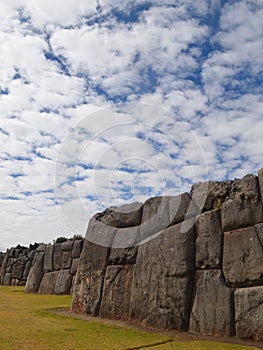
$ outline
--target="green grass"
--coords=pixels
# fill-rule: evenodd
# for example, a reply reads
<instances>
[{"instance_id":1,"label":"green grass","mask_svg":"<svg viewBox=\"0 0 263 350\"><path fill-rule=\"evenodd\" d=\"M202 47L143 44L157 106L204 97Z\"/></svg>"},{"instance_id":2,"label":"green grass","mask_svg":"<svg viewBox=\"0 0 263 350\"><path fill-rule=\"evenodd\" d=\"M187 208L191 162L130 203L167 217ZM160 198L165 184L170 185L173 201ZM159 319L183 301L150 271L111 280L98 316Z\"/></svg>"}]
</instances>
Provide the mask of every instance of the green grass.
<instances>
[{"instance_id":1,"label":"green grass","mask_svg":"<svg viewBox=\"0 0 263 350\"><path fill-rule=\"evenodd\" d=\"M22 287L8 287L0 286L0 350L7 350L85 350L105 350L144 349L167 350L171 349L188 350L192 349L199 350L223 350L227 349L232 350L245 350L254 348L237 345L231 345L219 343L199 341L189 342L180 342L170 338L168 336L160 334L140 331L133 328L124 326L119 327L99 322L91 322L76 318L56 314L49 310L56 309L65 308L69 309L71 302L71 296L46 296L35 294L25 294ZM166 342L166 344L156 345Z\"/></svg>"}]
</instances>

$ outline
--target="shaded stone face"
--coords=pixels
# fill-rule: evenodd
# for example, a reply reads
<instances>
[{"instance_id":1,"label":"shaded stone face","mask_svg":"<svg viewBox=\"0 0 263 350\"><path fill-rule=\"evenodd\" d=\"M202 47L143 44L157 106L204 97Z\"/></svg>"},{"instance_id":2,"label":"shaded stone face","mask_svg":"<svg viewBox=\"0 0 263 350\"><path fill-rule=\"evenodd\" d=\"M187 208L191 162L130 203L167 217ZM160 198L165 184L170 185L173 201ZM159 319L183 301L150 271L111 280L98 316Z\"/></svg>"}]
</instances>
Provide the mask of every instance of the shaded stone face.
<instances>
[{"instance_id":1,"label":"shaded stone face","mask_svg":"<svg viewBox=\"0 0 263 350\"><path fill-rule=\"evenodd\" d=\"M195 226L196 232L196 242L195 246L196 254L196 269L216 269L221 268L222 264L222 248L223 234L221 226L221 221L220 210L212 210L214 211L209 211L202 214L197 218Z\"/></svg>"},{"instance_id":2,"label":"shaded stone face","mask_svg":"<svg viewBox=\"0 0 263 350\"><path fill-rule=\"evenodd\" d=\"M128 320L130 317L130 307L134 266L132 265L127 265L125 266L108 266L105 275L104 282L101 305L99 315L106 318L115 319Z\"/></svg>"},{"instance_id":3,"label":"shaded stone face","mask_svg":"<svg viewBox=\"0 0 263 350\"><path fill-rule=\"evenodd\" d=\"M233 300L233 292L226 285L221 271L213 270L207 271L197 271L195 278L195 286L193 307L191 313L189 330L195 333L199 333L207 335L228 336L233 335L234 331Z\"/></svg>"},{"instance_id":4,"label":"shaded stone face","mask_svg":"<svg viewBox=\"0 0 263 350\"><path fill-rule=\"evenodd\" d=\"M161 232L158 237L139 247L133 281L131 301L131 318L147 326L157 326L163 328L176 329L180 330L187 329L190 311L188 302L191 298L194 267L194 230L182 234L180 230L182 225L178 224L167 229Z\"/></svg>"},{"instance_id":5,"label":"shaded stone face","mask_svg":"<svg viewBox=\"0 0 263 350\"><path fill-rule=\"evenodd\" d=\"M224 233L224 252L223 271L228 285L234 288L245 287L256 285L263 285L263 250L261 241L260 241L256 226L251 226L249 227ZM263 226L261 224L258 229Z\"/></svg>"},{"instance_id":6,"label":"shaded stone face","mask_svg":"<svg viewBox=\"0 0 263 350\"><path fill-rule=\"evenodd\" d=\"M239 338L248 339L253 339L263 342L263 286L259 287L243 288L235 291L235 311L236 333Z\"/></svg>"}]
</instances>

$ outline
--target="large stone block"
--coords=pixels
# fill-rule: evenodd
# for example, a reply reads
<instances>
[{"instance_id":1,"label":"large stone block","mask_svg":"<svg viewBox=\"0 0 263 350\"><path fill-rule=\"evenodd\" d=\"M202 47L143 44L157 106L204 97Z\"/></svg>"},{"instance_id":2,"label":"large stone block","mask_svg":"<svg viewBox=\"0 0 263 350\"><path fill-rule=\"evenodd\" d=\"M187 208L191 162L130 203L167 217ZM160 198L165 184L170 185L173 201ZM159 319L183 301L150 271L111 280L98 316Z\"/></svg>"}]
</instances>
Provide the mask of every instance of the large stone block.
<instances>
[{"instance_id":1,"label":"large stone block","mask_svg":"<svg viewBox=\"0 0 263 350\"><path fill-rule=\"evenodd\" d=\"M147 326L182 330L186 330L188 326L190 307L189 299L191 301L194 267L194 228L185 233L181 233L181 223L170 227L163 231L155 238L139 247L136 264L132 289L131 304L131 318Z\"/></svg>"},{"instance_id":2,"label":"large stone block","mask_svg":"<svg viewBox=\"0 0 263 350\"><path fill-rule=\"evenodd\" d=\"M46 248L45 256L44 261L44 271L47 272L53 271L53 254L54 246L50 244L48 244Z\"/></svg>"},{"instance_id":3,"label":"large stone block","mask_svg":"<svg viewBox=\"0 0 263 350\"><path fill-rule=\"evenodd\" d=\"M224 248L223 271L228 285L235 288L238 287L250 286L263 284L263 250L262 243L259 239L255 226L248 227L224 233Z\"/></svg>"},{"instance_id":4,"label":"large stone block","mask_svg":"<svg viewBox=\"0 0 263 350\"><path fill-rule=\"evenodd\" d=\"M73 259L78 258L80 257L83 245L84 240L82 239L80 240L75 240L74 243L72 253L72 257Z\"/></svg>"},{"instance_id":5,"label":"large stone block","mask_svg":"<svg viewBox=\"0 0 263 350\"><path fill-rule=\"evenodd\" d=\"M261 196L262 204L263 202L263 168L261 168L258 172L258 176L259 186Z\"/></svg>"},{"instance_id":6,"label":"large stone block","mask_svg":"<svg viewBox=\"0 0 263 350\"><path fill-rule=\"evenodd\" d=\"M78 267L80 260L80 258L76 258L74 259L73 259L70 271L71 276L72 275L76 275Z\"/></svg>"},{"instance_id":7,"label":"large stone block","mask_svg":"<svg viewBox=\"0 0 263 350\"><path fill-rule=\"evenodd\" d=\"M104 212L96 214L94 217L97 220L109 226L120 228L131 227L140 225L141 221L142 211L143 204L141 203L135 202L130 204L126 204L119 207L111 207L105 210Z\"/></svg>"},{"instance_id":8,"label":"large stone block","mask_svg":"<svg viewBox=\"0 0 263 350\"><path fill-rule=\"evenodd\" d=\"M259 341L263 341L263 286L259 287L255 287L238 289L235 292L235 315L236 331L236 335L240 338L248 339L253 338Z\"/></svg>"},{"instance_id":9,"label":"large stone block","mask_svg":"<svg viewBox=\"0 0 263 350\"><path fill-rule=\"evenodd\" d=\"M65 295L70 294L71 284L72 280L70 274L70 270L60 270L62 271L58 271L58 275L57 276L54 290L54 294L59 295Z\"/></svg>"},{"instance_id":10,"label":"large stone block","mask_svg":"<svg viewBox=\"0 0 263 350\"><path fill-rule=\"evenodd\" d=\"M214 269L222 267L222 247L223 235L221 225L221 221L220 210L215 210L211 211L205 212L198 217L195 225L196 231L196 269Z\"/></svg>"},{"instance_id":11,"label":"large stone block","mask_svg":"<svg viewBox=\"0 0 263 350\"><path fill-rule=\"evenodd\" d=\"M53 269L56 270L61 270L62 268L62 258L61 243L55 243L53 247Z\"/></svg>"},{"instance_id":12,"label":"large stone block","mask_svg":"<svg viewBox=\"0 0 263 350\"><path fill-rule=\"evenodd\" d=\"M71 268L72 260L72 255L71 251L64 251L62 257L63 255L62 260L62 269L69 269Z\"/></svg>"},{"instance_id":13,"label":"large stone block","mask_svg":"<svg viewBox=\"0 0 263 350\"><path fill-rule=\"evenodd\" d=\"M221 182L213 181L209 181L205 182L200 182L193 185L191 189L190 194L197 207L200 213L204 211L209 211L214 210L220 208L222 204L230 195L232 183L234 181L225 181Z\"/></svg>"},{"instance_id":14,"label":"large stone block","mask_svg":"<svg viewBox=\"0 0 263 350\"><path fill-rule=\"evenodd\" d=\"M45 253L43 252L36 252L35 255L32 266L29 273L26 284L25 289L26 292L33 293L37 293L44 273L44 257Z\"/></svg>"},{"instance_id":15,"label":"large stone block","mask_svg":"<svg viewBox=\"0 0 263 350\"><path fill-rule=\"evenodd\" d=\"M96 317L99 313L102 295L103 285L110 248L98 245L86 240L85 239L77 273L75 280L72 305L73 312L90 313Z\"/></svg>"},{"instance_id":16,"label":"large stone block","mask_svg":"<svg viewBox=\"0 0 263 350\"><path fill-rule=\"evenodd\" d=\"M208 270L206 271L197 271L196 274L195 283L194 300L190 320L190 325L189 330L194 333L200 333L204 335L217 336L229 336L234 334L234 323L233 292L226 285L221 271L215 270Z\"/></svg>"},{"instance_id":17,"label":"large stone block","mask_svg":"<svg viewBox=\"0 0 263 350\"><path fill-rule=\"evenodd\" d=\"M222 228L224 232L229 231L235 230L240 228L249 226L254 225L258 223L263 222L263 209L259 191L258 178L254 175L247 175L242 179L235 179L232 185L231 191L229 199L224 202L221 209L222 221Z\"/></svg>"},{"instance_id":18,"label":"large stone block","mask_svg":"<svg viewBox=\"0 0 263 350\"><path fill-rule=\"evenodd\" d=\"M57 278L58 278L59 271L54 271L52 272L46 272L43 277L40 284L38 291L39 294L54 294L55 287Z\"/></svg>"},{"instance_id":19,"label":"large stone block","mask_svg":"<svg viewBox=\"0 0 263 350\"><path fill-rule=\"evenodd\" d=\"M106 272L104 281L102 301L99 316L114 319L128 320L130 315L130 303L132 282L133 278L133 274L134 266L130 265L124 266L108 266Z\"/></svg>"},{"instance_id":20,"label":"large stone block","mask_svg":"<svg viewBox=\"0 0 263 350\"><path fill-rule=\"evenodd\" d=\"M74 242L72 240L68 240L66 241L61 243L61 248L62 252L72 252Z\"/></svg>"}]
</instances>

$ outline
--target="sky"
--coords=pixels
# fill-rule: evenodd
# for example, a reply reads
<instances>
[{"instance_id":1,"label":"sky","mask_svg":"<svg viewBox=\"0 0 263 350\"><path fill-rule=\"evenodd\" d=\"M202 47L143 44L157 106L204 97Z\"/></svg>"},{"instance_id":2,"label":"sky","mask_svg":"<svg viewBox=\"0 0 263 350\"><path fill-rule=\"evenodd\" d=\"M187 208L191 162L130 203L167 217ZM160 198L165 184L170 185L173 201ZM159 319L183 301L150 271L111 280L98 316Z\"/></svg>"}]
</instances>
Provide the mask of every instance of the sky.
<instances>
[{"instance_id":1,"label":"sky","mask_svg":"<svg viewBox=\"0 0 263 350\"><path fill-rule=\"evenodd\" d=\"M44 0L0 0L0 251L5 251L7 247L38 242L51 242L58 236L85 235L88 220L93 214L110 206L117 206L159 195L175 195L189 190L192 184L199 181L232 179L256 172L263 166L262 152L263 136L263 0L121 0Z\"/></svg>"}]
</instances>

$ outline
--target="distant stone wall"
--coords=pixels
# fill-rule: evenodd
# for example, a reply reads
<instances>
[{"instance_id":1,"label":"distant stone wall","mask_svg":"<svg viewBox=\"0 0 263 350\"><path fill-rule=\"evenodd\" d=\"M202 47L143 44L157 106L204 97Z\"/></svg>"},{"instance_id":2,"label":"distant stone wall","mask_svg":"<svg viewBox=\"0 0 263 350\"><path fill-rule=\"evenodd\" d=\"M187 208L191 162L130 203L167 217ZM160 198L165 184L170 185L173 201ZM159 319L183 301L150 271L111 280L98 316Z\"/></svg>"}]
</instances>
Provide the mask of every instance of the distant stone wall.
<instances>
[{"instance_id":1,"label":"distant stone wall","mask_svg":"<svg viewBox=\"0 0 263 350\"><path fill-rule=\"evenodd\" d=\"M263 341L263 208L262 204L263 190L263 169L256 175L249 175L233 181L200 183L193 185L190 193L174 197L158 197L147 200L144 204L136 203L118 208L111 208L96 215L90 220L73 289L72 311L80 313L87 313L113 319L128 320L148 326L189 331L206 335L229 336L236 335L241 338L251 338Z\"/></svg>"},{"instance_id":2,"label":"distant stone wall","mask_svg":"<svg viewBox=\"0 0 263 350\"><path fill-rule=\"evenodd\" d=\"M1 285L25 286L25 291L28 292L44 294L70 294L72 285L75 277L79 260L83 245L83 239L81 240L69 240L62 243L50 244L38 244L32 245L28 248L24 247L19 247L8 249L6 253L0 256L1 268L0 279Z\"/></svg>"},{"instance_id":3,"label":"distant stone wall","mask_svg":"<svg viewBox=\"0 0 263 350\"><path fill-rule=\"evenodd\" d=\"M55 294L59 295L64 294L70 294L72 285L77 271L77 268L83 245L83 239L81 240L68 240L62 243L55 243L54 245L48 244L49 245L42 244L35 250L31 268L28 275L25 287L25 291L30 293L51 294Z\"/></svg>"},{"instance_id":4,"label":"distant stone wall","mask_svg":"<svg viewBox=\"0 0 263 350\"><path fill-rule=\"evenodd\" d=\"M0 272L0 281L2 285L11 285L24 286L27 280L28 274L32 264L34 253L34 251L38 245L30 245L30 248L18 246L17 247L8 249L6 253L2 253L2 258L1 256L2 262Z\"/></svg>"}]
</instances>

